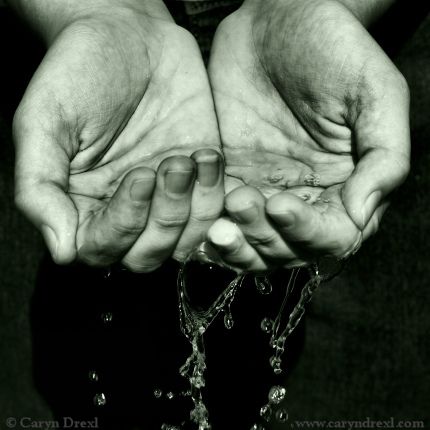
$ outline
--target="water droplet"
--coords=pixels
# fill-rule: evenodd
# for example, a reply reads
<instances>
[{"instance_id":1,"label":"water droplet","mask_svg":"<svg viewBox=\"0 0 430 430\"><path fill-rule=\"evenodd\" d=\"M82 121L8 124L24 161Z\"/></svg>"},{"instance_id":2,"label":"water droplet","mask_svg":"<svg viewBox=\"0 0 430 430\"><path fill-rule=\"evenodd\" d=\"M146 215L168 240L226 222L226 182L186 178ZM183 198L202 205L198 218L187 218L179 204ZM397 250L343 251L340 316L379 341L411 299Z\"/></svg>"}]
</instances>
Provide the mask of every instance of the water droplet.
<instances>
[{"instance_id":1,"label":"water droplet","mask_svg":"<svg viewBox=\"0 0 430 430\"><path fill-rule=\"evenodd\" d=\"M279 409L276 413L276 420L281 423L285 423L288 419L288 414L285 409Z\"/></svg>"},{"instance_id":2,"label":"water droplet","mask_svg":"<svg viewBox=\"0 0 430 430\"><path fill-rule=\"evenodd\" d=\"M251 428L250 430L265 430L265 427L260 424L254 424Z\"/></svg>"},{"instance_id":3,"label":"water droplet","mask_svg":"<svg viewBox=\"0 0 430 430\"><path fill-rule=\"evenodd\" d=\"M313 172L309 174L308 174L304 177L304 181L305 185L314 186L319 186L320 182L321 182L321 178L319 174Z\"/></svg>"},{"instance_id":4,"label":"water droplet","mask_svg":"<svg viewBox=\"0 0 430 430\"><path fill-rule=\"evenodd\" d=\"M281 360L280 358L276 356L272 356L270 359L270 364L275 374L278 375L281 373L282 373L281 364Z\"/></svg>"},{"instance_id":5,"label":"water droplet","mask_svg":"<svg viewBox=\"0 0 430 430\"><path fill-rule=\"evenodd\" d=\"M92 382L97 382L99 379L98 375L95 370L90 370L88 374L89 380Z\"/></svg>"},{"instance_id":6,"label":"water droplet","mask_svg":"<svg viewBox=\"0 0 430 430\"><path fill-rule=\"evenodd\" d=\"M170 400L172 400L174 397L174 393L170 391L171 392L166 393L166 397Z\"/></svg>"},{"instance_id":7,"label":"water droplet","mask_svg":"<svg viewBox=\"0 0 430 430\"><path fill-rule=\"evenodd\" d=\"M267 405L262 406L260 410L260 415L265 421L269 422L272 416L272 409L270 405L269 404L265 404Z\"/></svg>"},{"instance_id":8,"label":"water droplet","mask_svg":"<svg viewBox=\"0 0 430 430\"><path fill-rule=\"evenodd\" d=\"M94 405L100 407L106 405L106 398L104 394L105 393L97 393L94 397L93 399Z\"/></svg>"},{"instance_id":9,"label":"water droplet","mask_svg":"<svg viewBox=\"0 0 430 430\"><path fill-rule=\"evenodd\" d=\"M197 376L193 377L190 377L190 382L193 386L197 388L201 388L205 386L205 381L203 377L201 376Z\"/></svg>"},{"instance_id":10,"label":"water droplet","mask_svg":"<svg viewBox=\"0 0 430 430\"><path fill-rule=\"evenodd\" d=\"M101 318L104 324L108 324L112 322L113 318L113 314L110 312L104 312L106 313L102 313Z\"/></svg>"},{"instance_id":11,"label":"water droplet","mask_svg":"<svg viewBox=\"0 0 430 430\"><path fill-rule=\"evenodd\" d=\"M272 386L270 390L268 396L269 402L273 404L278 404L284 399L286 394L286 390L284 387L280 386Z\"/></svg>"},{"instance_id":12,"label":"water droplet","mask_svg":"<svg viewBox=\"0 0 430 430\"><path fill-rule=\"evenodd\" d=\"M157 388L153 390L155 391L153 392L155 397L158 398L160 398L161 397L163 393L161 389Z\"/></svg>"},{"instance_id":13,"label":"water droplet","mask_svg":"<svg viewBox=\"0 0 430 430\"><path fill-rule=\"evenodd\" d=\"M103 276L105 280L109 280L111 278L112 274L112 272L110 268L109 268L105 270Z\"/></svg>"},{"instance_id":14,"label":"water droplet","mask_svg":"<svg viewBox=\"0 0 430 430\"><path fill-rule=\"evenodd\" d=\"M224 324L227 329L232 329L234 324L234 321L232 316L231 313L227 312L226 312L224 316Z\"/></svg>"},{"instance_id":15,"label":"water droplet","mask_svg":"<svg viewBox=\"0 0 430 430\"><path fill-rule=\"evenodd\" d=\"M284 347L282 346L276 346L276 354L278 355L282 355L284 352Z\"/></svg>"},{"instance_id":16,"label":"water droplet","mask_svg":"<svg viewBox=\"0 0 430 430\"><path fill-rule=\"evenodd\" d=\"M271 293L272 291L272 285L269 280L266 276L260 277L262 276L255 276L254 280L257 290L260 294L267 295Z\"/></svg>"},{"instance_id":17,"label":"water droplet","mask_svg":"<svg viewBox=\"0 0 430 430\"><path fill-rule=\"evenodd\" d=\"M285 343L286 339L286 337L282 336L281 336L277 339L276 343L276 347L279 348L284 348Z\"/></svg>"},{"instance_id":18,"label":"water droplet","mask_svg":"<svg viewBox=\"0 0 430 430\"><path fill-rule=\"evenodd\" d=\"M268 333L269 333L272 331L274 322L269 318L265 317L261 322L260 326L263 332Z\"/></svg>"}]
</instances>

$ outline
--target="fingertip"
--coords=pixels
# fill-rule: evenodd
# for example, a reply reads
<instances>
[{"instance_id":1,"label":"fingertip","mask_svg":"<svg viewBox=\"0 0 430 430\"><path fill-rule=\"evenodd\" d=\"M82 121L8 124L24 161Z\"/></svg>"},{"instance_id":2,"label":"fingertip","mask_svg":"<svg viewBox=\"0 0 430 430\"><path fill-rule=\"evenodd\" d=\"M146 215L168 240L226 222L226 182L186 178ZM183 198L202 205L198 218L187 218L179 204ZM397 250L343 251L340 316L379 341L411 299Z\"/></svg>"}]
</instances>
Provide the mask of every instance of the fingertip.
<instances>
[{"instance_id":1,"label":"fingertip","mask_svg":"<svg viewBox=\"0 0 430 430\"><path fill-rule=\"evenodd\" d=\"M76 255L75 242L73 238L66 234L61 237L61 235L55 233L54 229L46 225L42 225L41 229L45 242L50 252L52 258L55 263L59 265L66 265L72 263L76 259Z\"/></svg>"},{"instance_id":2,"label":"fingertip","mask_svg":"<svg viewBox=\"0 0 430 430\"><path fill-rule=\"evenodd\" d=\"M195 151L190 157L191 159L195 161L195 163L213 163L218 161L222 159L222 157L220 153L213 149L209 148L205 148Z\"/></svg>"},{"instance_id":3,"label":"fingertip","mask_svg":"<svg viewBox=\"0 0 430 430\"><path fill-rule=\"evenodd\" d=\"M342 191L342 199L346 212L358 229L362 231L368 223L376 209L379 205L383 196L382 192L379 190L372 190L367 194L364 195L356 190L356 188L352 177L350 182L346 184Z\"/></svg>"},{"instance_id":4,"label":"fingertip","mask_svg":"<svg viewBox=\"0 0 430 430\"><path fill-rule=\"evenodd\" d=\"M230 221L224 218L221 218L212 225L208 231L207 235L209 242L213 245L218 249L223 249L228 250L233 247L240 237L238 234L238 229L236 225Z\"/></svg>"},{"instance_id":5,"label":"fingertip","mask_svg":"<svg viewBox=\"0 0 430 430\"><path fill-rule=\"evenodd\" d=\"M262 194L257 188L247 185L241 186L231 191L225 198L225 206L228 211L234 212L238 212L247 207L254 206L264 206L265 202L265 198Z\"/></svg>"},{"instance_id":6,"label":"fingertip","mask_svg":"<svg viewBox=\"0 0 430 430\"><path fill-rule=\"evenodd\" d=\"M196 167L194 160L189 157L180 155L176 156L172 156L165 159L161 162L157 170L157 174L163 175L170 171L175 172L181 172L194 171Z\"/></svg>"},{"instance_id":7,"label":"fingertip","mask_svg":"<svg viewBox=\"0 0 430 430\"><path fill-rule=\"evenodd\" d=\"M194 182L196 171L196 167L194 162L191 158L184 156L174 156L166 159L161 163L157 171L157 188L165 191L172 197L177 198L177 197L181 198L192 191L192 186Z\"/></svg>"},{"instance_id":8,"label":"fingertip","mask_svg":"<svg viewBox=\"0 0 430 430\"><path fill-rule=\"evenodd\" d=\"M37 187L25 187L17 191L15 198L17 207L36 227L41 233L53 259L57 264L64 265L68 264L74 261L76 257L76 234L78 219L76 209L71 200L64 191L54 184L50 183L39 184Z\"/></svg>"},{"instance_id":9,"label":"fingertip","mask_svg":"<svg viewBox=\"0 0 430 430\"><path fill-rule=\"evenodd\" d=\"M222 165L223 166L221 155L216 151L212 149L202 149L192 153L191 158L195 161L197 168L197 182L203 187L213 187L223 182L221 180L223 177L222 173L223 171Z\"/></svg>"},{"instance_id":10,"label":"fingertip","mask_svg":"<svg viewBox=\"0 0 430 430\"><path fill-rule=\"evenodd\" d=\"M151 177L145 178L138 178L131 184L130 189L130 197L133 202L138 203L144 202L150 200L151 196L152 196L155 185L155 176Z\"/></svg>"},{"instance_id":11,"label":"fingertip","mask_svg":"<svg viewBox=\"0 0 430 430\"><path fill-rule=\"evenodd\" d=\"M41 231L46 244L54 261L57 261L58 249L58 241L57 236L52 228L46 225L41 226Z\"/></svg>"},{"instance_id":12,"label":"fingertip","mask_svg":"<svg viewBox=\"0 0 430 430\"><path fill-rule=\"evenodd\" d=\"M135 182L137 180L143 179L147 180L151 180L152 178L155 182L156 177L156 173L153 169L146 167L138 167L128 172L123 181Z\"/></svg>"},{"instance_id":13,"label":"fingertip","mask_svg":"<svg viewBox=\"0 0 430 430\"><path fill-rule=\"evenodd\" d=\"M271 218L283 226L288 227L294 225L300 218L302 213L309 210L310 206L298 197L290 193L284 192L275 195L268 199L266 206L266 212Z\"/></svg>"}]
</instances>

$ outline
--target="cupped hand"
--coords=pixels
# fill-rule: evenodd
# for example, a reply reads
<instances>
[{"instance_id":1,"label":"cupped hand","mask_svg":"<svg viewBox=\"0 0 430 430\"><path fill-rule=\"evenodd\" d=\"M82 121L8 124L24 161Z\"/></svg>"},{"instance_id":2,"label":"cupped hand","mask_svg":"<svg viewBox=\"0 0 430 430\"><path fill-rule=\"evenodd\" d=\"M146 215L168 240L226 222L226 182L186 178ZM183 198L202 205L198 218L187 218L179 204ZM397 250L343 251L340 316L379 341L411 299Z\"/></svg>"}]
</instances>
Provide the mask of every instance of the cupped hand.
<instances>
[{"instance_id":1,"label":"cupped hand","mask_svg":"<svg viewBox=\"0 0 430 430\"><path fill-rule=\"evenodd\" d=\"M219 123L227 174L236 179L236 188L226 198L226 207L229 217L217 221L209 231L209 238L227 263L242 270L260 271L276 266L305 264L319 256L328 255L343 258L358 248L362 241L377 230L379 222L387 205L386 198L404 180L409 168L408 89L403 77L353 14L338 2L330 0L247 0L241 8L222 22L216 34L211 56L209 72Z\"/></svg>"},{"instance_id":2,"label":"cupped hand","mask_svg":"<svg viewBox=\"0 0 430 430\"><path fill-rule=\"evenodd\" d=\"M123 7L91 8L70 20L51 42L46 55L29 85L15 116L14 132L17 151L16 172L16 203L42 232L56 263L68 263L77 259L93 265L106 265L118 260L134 271L149 271L154 269L173 253L180 259L202 240L209 226L222 210L224 197L222 164L219 154L219 134L208 79L197 44L191 35L176 25L165 8L161 7L158 14L147 14Z\"/></svg>"}]
</instances>

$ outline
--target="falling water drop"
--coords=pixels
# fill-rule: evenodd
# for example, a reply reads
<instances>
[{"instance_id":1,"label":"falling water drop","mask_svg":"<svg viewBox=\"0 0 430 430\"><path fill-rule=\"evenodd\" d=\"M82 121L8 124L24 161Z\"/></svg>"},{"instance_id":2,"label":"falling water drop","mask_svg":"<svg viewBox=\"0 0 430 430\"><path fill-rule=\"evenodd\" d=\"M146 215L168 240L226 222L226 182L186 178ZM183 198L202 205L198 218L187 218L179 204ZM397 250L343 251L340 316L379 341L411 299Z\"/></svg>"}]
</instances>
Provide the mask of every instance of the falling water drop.
<instances>
[{"instance_id":1,"label":"falling water drop","mask_svg":"<svg viewBox=\"0 0 430 430\"><path fill-rule=\"evenodd\" d=\"M180 427L178 427L173 425L165 424L163 423L161 426L161 430L180 430Z\"/></svg>"},{"instance_id":2,"label":"falling water drop","mask_svg":"<svg viewBox=\"0 0 430 430\"><path fill-rule=\"evenodd\" d=\"M90 370L88 374L89 380L92 382L97 382L99 378L97 372L94 370Z\"/></svg>"},{"instance_id":3,"label":"falling water drop","mask_svg":"<svg viewBox=\"0 0 430 430\"><path fill-rule=\"evenodd\" d=\"M269 422L272 416L272 409L270 405L269 404L265 404L267 405L262 406L260 410L260 415L265 421Z\"/></svg>"},{"instance_id":4,"label":"falling water drop","mask_svg":"<svg viewBox=\"0 0 430 430\"><path fill-rule=\"evenodd\" d=\"M106 398L104 393L97 393L94 397L93 399L94 405L99 407L107 405L106 404Z\"/></svg>"},{"instance_id":5,"label":"falling water drop","mask_svg":"<svg viewBox=\"0 0 430 430\"><path fill-rule=\"evenodd\" d=\"M280 357L274 356L273 355L270 359L270 364L275 374L278 375L281 373L282 373L281 362L281 361Z\"/></svg>"},{"instance_id":6,"label":"falling water drop","mask_svg":"<svg viewBox=\"0 0 430 430\"><path fill-rule=\"evenodd\" d=\"M273 328L273 320L270 320L272 319L265 317L261 322L260 326L263 332L270 334L271 332Z\"/></svg>"},{"instance_id":7,"label":"falling water drop","mask_svg":"<svg viewBox=\"0 0 430 430\"><path fill-rule=\"evenodd\" d=\"M232 329L234 325L234 322L231 311L230 306L228 306L225 311L224 318L224 324L227 329Z\"/></svg>"},{"instance_id":8,"label":"falling water drop","mask_svg":"<svg viewBox=\"0 0 430 430\"><path fill-rule=\"evenodd\" d=\"M272 386L270 390L268 395L269 403L278 405L284 399L286 394L286 390L284 387L280 386Z\"/></svg>"},{"instance_id":9,"label":"falling water drop","mask_svg":"<svg viewBox=\"0 0 430 430\"><path fill-rule=\"evenodd\" d=\"M102 322L105 324L110 324L112 322L113 318L113 314L110 312L104 312L106 313L102 313L101 316Z\"/></svg>"},{"instance_id":10,"label":"falling water drop","mask_svg":"<svg viewBox=\"0 0 430 430\"><path fill-rule=\"evenodd\" d=\"M281 423L285 423L288 419L288 414L285 409L280 409L276 412L275 416L277 421Z\"/></svg>"},{"instance_id":11,"label":"falling water drop","mask_svg":"<svg viewBox=\"0 0 430 430\"><path fill-rule=\"evenodd\" d=\"M154 390L154 395L156 398L160 398L161 397L163 393L161 389L157 388L155 389Z\"/></svg>"},{"instance_id":12,"label":"falling water drop","mask_svg":"<svg viewBox=\"0 0 430 430\"><path fill-rule=\"evenodd\" d=\"M250 430L265 430L265 427L263 425L259 424L254 424L251 428Z\"/></svg>"},{"instance_id":13,"label":"falling water drop","mask_svg":"<svg viewBox=\"0 0 430 430\"><path fill-rule=\"evenodd\" d=\"M255 284L258 292L263 295L267 295L271 293L272 291L272 285L269 280L266 276L255 276L254 281Z\"/></svg>"},{"instance_id":14,"label":"falling water drop","mask_svg":"<svg viewBox=\"0 0 430 430\"><path fill-rule=\"evenodd\" d=\"M112 272L110 268L109 268L105 270L103 276L105 280L110 280L112 275Z\"/></svg>"}]
</instances>

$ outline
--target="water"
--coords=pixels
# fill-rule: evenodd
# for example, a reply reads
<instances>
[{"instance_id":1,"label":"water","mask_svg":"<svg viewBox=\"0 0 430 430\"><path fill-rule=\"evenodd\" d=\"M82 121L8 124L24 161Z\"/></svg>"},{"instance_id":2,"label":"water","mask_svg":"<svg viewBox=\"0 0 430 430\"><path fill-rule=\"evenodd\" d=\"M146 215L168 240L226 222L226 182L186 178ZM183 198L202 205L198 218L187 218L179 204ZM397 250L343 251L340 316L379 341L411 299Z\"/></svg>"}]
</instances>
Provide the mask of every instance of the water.
<instances>
[{"instance_id":1,"label":"water","mask_svg":"<svg viewBox=\"0 0 430 430\"><path fill-rule=\"evenodd\" d=\"M219 315L223 314L225 329L233 330L234 322L231 306L246 276L254 276L254 282L259 293L266 295L272 292L272 284L267 276L256 276L243 273L235 275L233 280L205 307L192 301L185 273L190 262L196 257L194 253L183 265L179 271L177 285L180 322L180 329L191 345L191 353L179 370L180 375L187 379L189 384L189 391L182 394L190 397L193 405L190 414L190 421L195 424L198 430L211 430L209 412L204 402L203 391L206 385L205 377L206 365L206 358L204 336L206 331ZM289 335L294 331L304 314L306 304L310 301L314 292L324 278L320 276L317 265L308 268L310 279L301 290L300 298L288 316L284 314L292 292L295 288L299 271L305 269L292 269L287 283L283 301L275 318L265 317L261 322L260 326L263 331L270 335L269 343L274 351L268 362L276 376L282 373L282 358L285 348L285 343ZM268 403L262 406L259 412L259 419L267 423L275 419L281 423L287 421L288 413L281 407L286 395L286 389L280 385L273 385L268 391ZM264 430L264 424L257 422L251 429L258 430ZM182 427L163 424L163 429L182 429ZM210 262L210 258L205 256L206 263ZM202 251L198 250L199 258Z\"/></svg>"}]
</instances>

